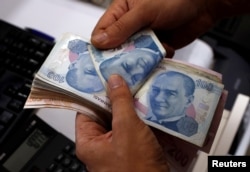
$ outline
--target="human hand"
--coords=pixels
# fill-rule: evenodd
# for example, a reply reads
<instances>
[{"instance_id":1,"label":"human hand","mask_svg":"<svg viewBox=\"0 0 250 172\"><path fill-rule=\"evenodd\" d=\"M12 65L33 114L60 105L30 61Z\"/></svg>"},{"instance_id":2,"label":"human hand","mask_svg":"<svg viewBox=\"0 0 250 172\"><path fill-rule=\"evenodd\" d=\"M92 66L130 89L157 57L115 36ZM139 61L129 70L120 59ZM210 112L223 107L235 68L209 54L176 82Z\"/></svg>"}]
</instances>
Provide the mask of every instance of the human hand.
<instances>
[{"instance_id":1,"label":"human hand","mask_svg":"<svg viewBox=\"0 0 250 172\"><path fill-rule=\"evenodd\" d=\"M205 2L198 0L193 1L179 0L172 1L160 0L155 1L147 0L115 0L100 19L93 31L91 40L93 44L98 48L104 49L109 48L114 48L122 43L130 36L141 29L149 27L153 29L164 46L168 50L166 51L172 55L173 49L179 48L195 39L195 38L206 30L212 25L213 21L212 17L206 12Z\"/></svg>"},{"instance_id":2,"label":"human hand","mask_svg":"<svg viewBox=\"0 0 250 172\"><path fill-rule=\"evenodd\" d=\"M143 172L155 172L153 171L162 172L168 171L168 166L162 148L158 142L157 139L149 127L142 121L138 117L134 109L133 99L128 87L124 80L119 75L112 75L108 82L108 91L112 106L112 113L113 117L112 122L112 129L110 132L102 126L98 124L86 115L78 113L76 117L76 154L79 159L85 163L90 172L107 171L112 172L126 172L130 171Z\"/></svg>"},{"instance_id":3,"label":"human hand","mask_svg":"<svg viewBox=\"0 0 250 172\"><path fill-rule=\"evenodd\" d=\"M100 19L93 31L91 41L95 47L103 49L114 48L118 46L134 33L144 28L149 28L153 29L168 52L167 56L171 57L175 49L181 48L191 42L206 31L213 26L216 21L224 17L240 13L249 12L250 7L250 2L245 0L208 0L210 1L202 0L194 0L190 1L184 0L173 0L175 1L159 0L155 1L149 0L115 0Z\"/></svg>"}]
</instances>

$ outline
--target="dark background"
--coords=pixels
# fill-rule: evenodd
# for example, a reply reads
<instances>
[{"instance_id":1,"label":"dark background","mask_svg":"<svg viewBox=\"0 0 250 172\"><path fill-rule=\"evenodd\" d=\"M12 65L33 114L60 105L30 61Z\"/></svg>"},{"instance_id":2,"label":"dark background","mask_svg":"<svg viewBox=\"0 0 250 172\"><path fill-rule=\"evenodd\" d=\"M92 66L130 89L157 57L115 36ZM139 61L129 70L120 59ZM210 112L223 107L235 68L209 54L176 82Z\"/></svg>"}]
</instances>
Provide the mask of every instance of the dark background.
<instances>
[{"instance_id":1,"label":"dark background","mask_svg":"<svg viewBox=\"0 0 250 172\"><path fill-rule=\"evenodd\" d=\"M222 74L223 78L223 84L225 85L225 89L228 90L228 98L226 103L225 108L230 111L236 98L237 94L241 93L250 96L250 14L245 16L240 16L220 21L217 25L205 34L199 37L206 42L212 47L214 54L214 61L215 61L213 69L214 70Z\"/></svg>"},{"instance_id":2,"label":"dark background","mask_svg":"<svg viewBox=\"0 0 250 172\"><path fill-rule=\"evenodd\" d=\"M239 93L244 94L250 97L250 15L246 15L222 20L214 27L208 32L200 37L200 38L206 42L212 47L214 54L214 63L213 70L222 73L223 81L226 90L228 90L228 98L224 109L231 111L233 105L236 98ZM249 111L246 111L243 118L230 149L229 154L234 154L241 140L246 128L250 124L249 115L250 117Z\"/></svg>"}]
</instances>

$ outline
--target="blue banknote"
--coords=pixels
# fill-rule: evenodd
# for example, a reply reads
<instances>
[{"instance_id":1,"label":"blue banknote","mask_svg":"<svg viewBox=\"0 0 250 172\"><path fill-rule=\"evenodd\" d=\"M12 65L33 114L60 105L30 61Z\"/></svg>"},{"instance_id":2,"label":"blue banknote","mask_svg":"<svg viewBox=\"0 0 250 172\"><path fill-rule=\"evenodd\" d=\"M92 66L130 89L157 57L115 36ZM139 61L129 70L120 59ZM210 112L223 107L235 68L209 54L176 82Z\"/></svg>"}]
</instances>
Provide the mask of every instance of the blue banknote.
<instances>
[{"instance_id":1,"label":"blue banknote","mask_svg":"<svg viewBox=\"0 0 250 172\"><path fill-rule=\"evenodd\" d=\"M131 89L132 93L136 92L148 77L152 71L160 62L166 55L166 51L165 50L157 38L152 30L146 30L141 32L134 35L130 38L123 44L121 46L114 49L104 51L97 49L93 46L89 44L89 50L94 63L96 69L102 81L104 86L105 86L108 79L110 75L114 74L118 74L122 76L125 80Z\"/></svg>"},{"instance_id":2,"label":"blue banknote","mask_svg":"<svg viewBox=\"0 0 250 172\"><path fill-rule=\"evenodd\" d=\"M200 146L202 146L205 140L215 112L219 100L225 86L220 81L220 75L217 75L208 70L203 70L174 60L164 59L158 67L156 68L147 81L135 95L136 107L138 113L146 123L194 144Z\"/></svg>"}]
</instances>

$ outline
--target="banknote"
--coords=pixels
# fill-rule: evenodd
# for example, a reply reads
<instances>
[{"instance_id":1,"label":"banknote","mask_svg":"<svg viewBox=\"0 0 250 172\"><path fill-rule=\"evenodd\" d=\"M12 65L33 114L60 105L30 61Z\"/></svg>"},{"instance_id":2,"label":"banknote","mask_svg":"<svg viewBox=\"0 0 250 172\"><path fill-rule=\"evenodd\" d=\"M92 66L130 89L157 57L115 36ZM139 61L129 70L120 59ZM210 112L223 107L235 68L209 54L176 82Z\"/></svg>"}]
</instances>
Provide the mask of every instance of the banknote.
<instances>
[{"instance_id":1,"label":"banknote","mask_svg":"<svg viewBox=\"0 0 250 172\"><path fill-rule=\"evenodd\" d=\"M121 75L125 79L129 86L133 94L138 90L150 74L151 72L159 63L166 55L166 51L160 43L152 30L146 30L134 35L128 39L126 43L115 49L103 51L97 49L91 45L88 46L95 68L104 85L105 86L108 79L111 74L117 74Z\"/></svg>"},{"instance_id":2,"label":"banknote","mask_svg":"<svg viewBox=\"0 0 250 172\"><path fill-rule=\"evenodd\" d=\"M204 70L200 68L192 66L176 60L164 59L153 72L148 79L136 94L134 98L135 98L136 109L138 114L147 124L152 126L186 141L202 147L206 138L209 129L218 103L224 89L224 86L221 82L221 75L218 74L212 71Z\"/></svg>"}]
</instances>

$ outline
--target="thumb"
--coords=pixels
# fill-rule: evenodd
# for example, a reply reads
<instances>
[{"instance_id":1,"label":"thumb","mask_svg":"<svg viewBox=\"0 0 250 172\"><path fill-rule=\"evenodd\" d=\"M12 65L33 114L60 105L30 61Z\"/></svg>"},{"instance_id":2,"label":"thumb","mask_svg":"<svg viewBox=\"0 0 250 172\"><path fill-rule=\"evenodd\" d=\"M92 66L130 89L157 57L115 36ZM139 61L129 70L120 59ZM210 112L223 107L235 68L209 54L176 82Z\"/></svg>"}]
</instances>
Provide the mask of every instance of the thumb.
<instances>
[{"instance_id":1,"label":"thumb","mask_svg":"<svg viewBox=\"0 0 250 172\"><path fill-rule=\"evenodd\" d=\"M139 118L136 113L134 107L133 98L127 85L123 78L118 75L111 75L108 82L109 93L109 97L112 105L112 109L113 119L112 124L113 132L118 131L116 132L120 133L124 131L124 133L131 133L127 131L129 131L134 130L133 126L134 127L139 127L136 125L140 124L141 125L145 125Z\"/></svg>"},{"instance_id":2,"label":"thumb","mask_svg":"<svg viewBox=\"0 0 250 172\"><path fill-rule=\"evenodd\" d=\"M126 41L129 37L146 25L146 23L143 23L142 17L139 16L141 15L135 14L138 12L135 10L131 10L127 12L126 12L117 19L117 16L113 16L113 18L110 16L113 15L109 13L109 11L102 16L102 17L96 26L93 32L92 31L91 43L96 47L102 49L115 48Z\"/></svg>"}]
</instances>

